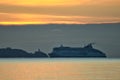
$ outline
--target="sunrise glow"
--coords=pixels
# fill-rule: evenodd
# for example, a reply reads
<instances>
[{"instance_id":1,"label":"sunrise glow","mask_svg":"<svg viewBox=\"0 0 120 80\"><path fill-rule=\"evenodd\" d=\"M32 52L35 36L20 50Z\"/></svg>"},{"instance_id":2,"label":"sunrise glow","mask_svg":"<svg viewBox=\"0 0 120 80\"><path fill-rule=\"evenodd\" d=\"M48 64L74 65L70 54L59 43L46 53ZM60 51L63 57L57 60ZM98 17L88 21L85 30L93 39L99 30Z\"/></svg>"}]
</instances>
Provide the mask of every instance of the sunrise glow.
<instances>
[{"instance_id":1,"label":"sunrise glow","mask_svg":"<svg viewBox=\"0 0 120 80\"><path fill-rule=\"evenodd\" d=\"M58 24L79 24L96 23L107 23L120 22L120 11L119 9L120 5L120 1L118 0L98 0L100 1L92 0L2 0L4 1L0 1L0 24L5 25L13 24L17 25L22 24L49 24L53 23Z\"/></svg>"}]
</instances>

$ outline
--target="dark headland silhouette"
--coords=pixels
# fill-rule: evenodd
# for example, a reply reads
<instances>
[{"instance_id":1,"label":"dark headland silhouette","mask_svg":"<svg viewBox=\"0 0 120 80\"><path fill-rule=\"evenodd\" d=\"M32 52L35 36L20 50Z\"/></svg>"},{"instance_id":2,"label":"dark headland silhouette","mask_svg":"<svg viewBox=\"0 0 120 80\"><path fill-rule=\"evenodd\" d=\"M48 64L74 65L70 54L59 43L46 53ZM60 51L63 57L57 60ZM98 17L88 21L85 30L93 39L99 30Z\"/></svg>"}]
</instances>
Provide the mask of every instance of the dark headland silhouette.
<instances>
[{"instance_id":1,"label":"dark headland silhouette","mask_svg":"<svg viewBox=\"0 0 120 80\"><path fill-rule=\"evenodd\" d=\"M65 58L63 57L68 58L76 58L80 57L83 58L87 57L85 58L94 57L99 57L97 58L107 57L106 54L98 50L93 48L92 43L91 43L86 46L82 48L80 47L64 47L62 44L60 47L56 47L52 49L54 50L52 52L48 54L43 52L39 49L33 53L29 53L21 49L13 49L9 47L7 48L1 48L0 51L0 57L3 58L45 58L49 57L54 58Z\"/></svg>"},{"instance_id":2,"label":"dark headland silhouette","mask_svg":"<svg viewBox=\"0 0 120 80\"><path fill-rule=\"evenodd\" d=\"M0 57L3 58L21 58L19 57L23 58L21 57L30 58L44 57L48 57L47 54L39 50L41 49L38 49L38 51L33 52L35 53L29 53L21 49L13 49L9 47L7 48L1 48L0 51Z\"/></svg>"}]
</instances>

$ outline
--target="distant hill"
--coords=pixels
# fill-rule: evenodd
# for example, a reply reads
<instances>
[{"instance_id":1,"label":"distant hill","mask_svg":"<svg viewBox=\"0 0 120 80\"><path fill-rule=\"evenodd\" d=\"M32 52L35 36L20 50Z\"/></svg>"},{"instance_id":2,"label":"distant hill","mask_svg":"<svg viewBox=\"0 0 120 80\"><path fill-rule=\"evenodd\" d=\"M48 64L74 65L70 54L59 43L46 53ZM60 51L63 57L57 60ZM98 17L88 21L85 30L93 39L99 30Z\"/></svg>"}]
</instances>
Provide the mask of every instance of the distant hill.
<instances>
[{"instance_id":1,"label":"distant hill","mask_svg":"<svg viewBox=\"0 0 120 80\"><path fill-rule=\"evenodd\" d=\"M46 54L43 52L42 52L39 50L34 53L29 53L23 50L19 49L6 48L2 48L1 50L0 48L0 57L3 58L22 58L23 57L28 58L41 57L48 57L47 54Z\"/></svg>"},{"instance_id":2,"label":"distant hill","mask_svg":"<svg viewBox=\"0 0 120 80\"><path fill-rule=\"evenodd\" d=\"M13 49L9 47L7 48L1 48L0 51L0 58L41 58L45 57L43 58L47 57L45 58L49 57L53 58L57 57L55 58L59 57L63 58L62 57L70 58L68 57L75 57L73 58L78 57L106 57L105 53L102 52L98 50L93 48L92 45L93 44L88 44L88 45L82 48L77 47L77 48L68 47L64 47L62 44L60 47L57 47L53 48L53 51L51 53L47 54L43 52L39 49L33 53L29 53L21 49Z\"/></svg>"}]
</instances>

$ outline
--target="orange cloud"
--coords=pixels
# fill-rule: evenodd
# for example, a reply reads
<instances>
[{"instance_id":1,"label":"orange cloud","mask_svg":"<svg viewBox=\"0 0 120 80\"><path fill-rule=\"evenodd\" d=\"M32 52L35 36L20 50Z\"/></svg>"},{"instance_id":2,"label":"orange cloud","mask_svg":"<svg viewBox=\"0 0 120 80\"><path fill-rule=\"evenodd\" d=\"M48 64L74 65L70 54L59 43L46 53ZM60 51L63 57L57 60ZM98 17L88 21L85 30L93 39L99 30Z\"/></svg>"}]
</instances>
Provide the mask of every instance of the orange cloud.
<instances>
[{"instance_id":1,"label":"orange cloud","mask_svg":"<svg viewBox=\"0 0 120 80\"><path fill-rule=\"evenodd\" d=\"M115 22L119 22L120 20L120 18L112 17L97 17L81 16L62 16L48 15L44 15L36 14L38 15L30 14L12 14L4 13L0 13L0 18L1 16L0 23L1 24L5 25L14 24L20 24L18 25L27 24L52 24L50 23L57 24L55 23L60 24L84 24L99 23L106 23Z\"/></svg>"},{"instance_id":2,"label":"orange cloud","mask_svg":"<svg viewBox=\"0 0 120 80\"><path fill-rule=\"evenodd\" d=\"M82 5L119 5L120 1L120 0L2 0L1 2L0 0L0 4L18 5L27 6L62 6L60 5L65 6Z\"/></svg>"},{"instance_id":3,"label":"orange cloud","mask_svg":"<svg viewBox=\"0 0 120 80\"><path fill-rule=\"evenodd\" d=\"M68 24L80 24L93 23L97 23L120 22L120 9L119 11L120 4L119 6L120 0L3 0L1 1L0 2L0 24L42 24L55 23L59 24L63 23Z\"/></svg>"},{"instance_id":4,"label":"orange cloud","mask_svg":"<svg viewBox=\"0 0 120 80\"><path fill-rule=\"evenodd\" d=\"M1 1L0 3L5 4L19 5L28 6L61 6L59 5L65 6L74 5L78 5L78 4L82 3L83 0L80 0L80 3L79 2L78 0L3 0L5 1Z\"/></svg>"},{"instance_id":5,"label":"orange cloud","mask_svg":"<svg viewBox=\"0 0 120 80\"><path fill-rule=\"evenodd\" d=\"M112 17L110 16L116 17L120 17L120 11L118 7L118 6L100 6L95 5L91 6L93 5L89 6L73 6L65 7L63 6L59 7L61 6L57 7L59 6L53 7L54 6L49 7L47 6L43 7L33 6L35 7L31 6L23 6L7 5L1 5L0 8L0 12L3 13L13 13L22 14L20 13L25 14L36 14L51 15L57 15L68 16L66 15L71 16L103 16L101 17L105 16L109 16ZM120 6L119 4L119 8Z\"/></svg>"}]
</instances>

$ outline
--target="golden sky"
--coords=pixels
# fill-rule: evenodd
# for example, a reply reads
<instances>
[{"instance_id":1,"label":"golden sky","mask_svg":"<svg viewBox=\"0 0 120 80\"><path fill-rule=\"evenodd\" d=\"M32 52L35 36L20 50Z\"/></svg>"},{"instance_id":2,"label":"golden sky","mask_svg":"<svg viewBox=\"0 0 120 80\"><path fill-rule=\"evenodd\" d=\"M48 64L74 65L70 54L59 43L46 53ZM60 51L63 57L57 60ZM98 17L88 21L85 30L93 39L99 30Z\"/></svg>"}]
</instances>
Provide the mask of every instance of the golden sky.
<instances>
[{"instance_id":1,"label":"golden sky","mask_svg":"<svg viewBox=\"0 0 120 80\"><path fill-rule=\"evenodd\" d=\"M68 24L75 24L100 23L109 23L120 22L120 0L1 0L0 3L0 24L36 24L45 24L52 23L63 24L61 23Z\"/></svg>"}]
</instances>

